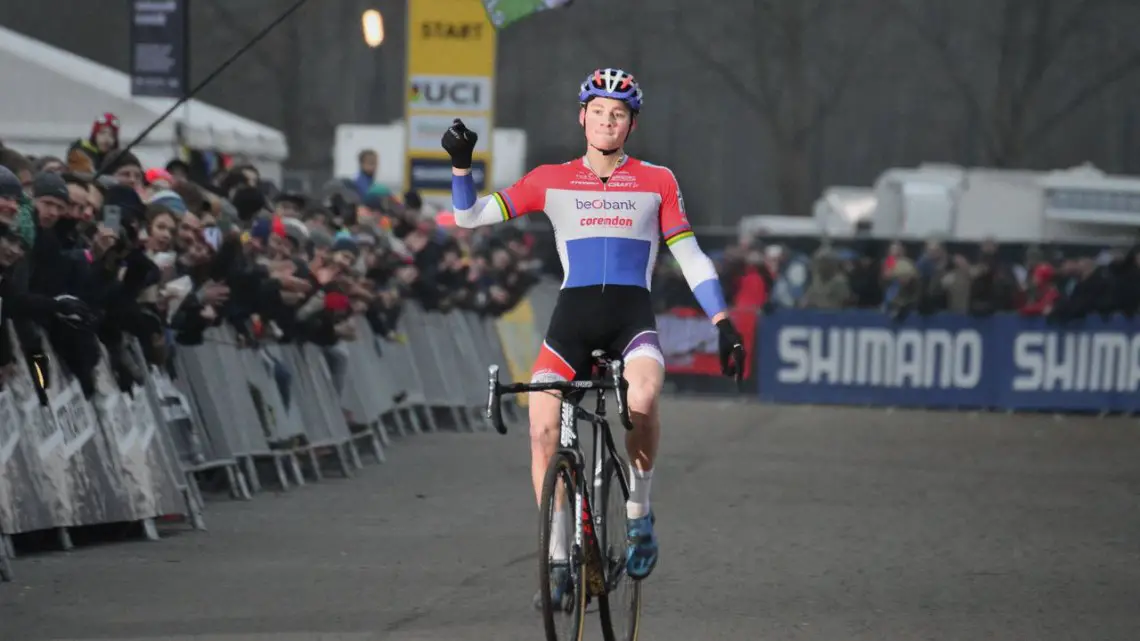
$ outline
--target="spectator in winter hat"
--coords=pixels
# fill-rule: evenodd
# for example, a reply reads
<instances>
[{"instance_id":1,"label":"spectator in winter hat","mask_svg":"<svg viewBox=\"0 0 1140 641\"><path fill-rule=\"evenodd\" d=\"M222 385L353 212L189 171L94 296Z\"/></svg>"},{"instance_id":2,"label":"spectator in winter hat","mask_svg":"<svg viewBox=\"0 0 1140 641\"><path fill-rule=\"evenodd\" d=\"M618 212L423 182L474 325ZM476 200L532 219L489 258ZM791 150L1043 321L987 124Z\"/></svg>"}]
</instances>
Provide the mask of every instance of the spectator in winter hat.
<instances>
[{"instance_id":1,"label":"spectator in winter hat","mask_svg":"<svg viewBox=\"0 0 1140 641\"><path fill-rule=\"evenodd\" d=\"M176 216L180 216L186 214L188 210L186 204L180 195L172 190L161 190L152 195L149 202L152 205L158 205L164 208Z\"/></svg>"},{"instance_id":2,"label":"spectator in winter hat","mask_svg":"<svg viewBox=\"0 0 1140 641\"><path fill-rule=\"evenodd\" d=\"M151 168L146 170L144 175L145 181L149 189L154 192L171 189L174 185L174 178L168 171L162 168Z\"/></svg>"},{"instance_id":3,"label":"spectator in winter hat","mask_svg":"<svg viewBox=\"0 0 1140 641\"><path fill-rule=\"evenodd\" d=\"M310 228L308 240L308 251L311 258L319 263L323 263L329 256L334 241L333 236L321 229L316 229Z\"/></svg>"},{"instance_id":4,"label":"spectator in winter hat","mask_svg":"<svg viewBox=\"0 0 1140 641\"><path fill-rule=\"evenodd\" d=\"M138 190L144 187L144 175L142 166L138 158L128 151L115 151L107 155L104 159L104 163L100 170L103 174L112 176L120 183Z\"/></svg>"},{"instance_id":5,"label":"spectator in winter hat","mask_svg":"<svg viewBox=\"0 0 1140 641\"><path fill-rule=\"evenodd\" d=\"M266 210L267 203L263 194L257 188L245 186L236 188L230 197L231 201L237 211L238 219L247 223Z\"/></svg>"},{"instance_id":6,"label":"spectator in winter hat","mask_svg":"<svg viewBox=\"0 0 1140 641\"><path fill-rule=\"evenodd\" d=\"M33 184L33 194L40 227L46 229L54 227L58 220L70 211L70 194L67 184L58 174L50 173L43 173L36 177Z\"/></svg>"},{"instance_id":7,"label":"spectator in winter hat","mask_svg":"<svg viewBox=\"0 0 1140 641\"><path fill-rule=\"evenodd\" d=\"M362 204L366 207L378 213L391 211L392 207L392 193L390 189L381 184L373 184L363 197Z\"/></svg>"},{"instance_id":8,"label":"spectator in winter hat","mask_svg":"<svg viewBox=\"0 0 1140 641\"><path fill-rule=\"evenodd\" d=\"M355 263L359 255L359 247L350 233L343 231L337 234L331 249L332 257L332 261L344 270L350 270Z\"/></svg>"},{"instance_id":9,"label":"spectator in winter hat","mask_svg":"<svg viewBox=\"0 0 1140 641\"><path fill-rule=\"evenodd\" d=\"M4 166L17 176L24 190L24 193L30 197L32 192L31 190L33 179L36 173L32 164L24 155L14 150L0 146L0 166Z\"/></svg>"},{"instance_id":10,"label":"spectator in winter hat","mask_svg":"<svg viewBox=\"0 0 1140 641\"><path fill-rule=\"evenodd\" d=\"M190 176L191 170L190 165L182 160L176 158L167 163L165 169L172 177L182 181L190 180Z\"/></svg>"},{"instance_id":11,"label":"spectator in winter hat","mask_svg":"<svg viewBox=\"0 0 1140 641\"><path fill-rule=\"evenodd\" d=\"M68 169L74 172L85 173L95 173L97 169L101 168L108 154L119 148L120 121L113 113L105 113L94 121L88 138L76 140L69 148L66 157Z\"/></svg>"},{"instance_id":12,"label":"spectator in winter hat","mask_svg":"<svg viewBox=\"0 0 1140 641\"><path fill-rule=\"evenodd\" d=\"M283 218L287 238L292 244L292 253L299 253L307 246L309 238L309 230L307 226L297 218Z\"/></svg>"},{"instance_id":13,"label":"spectator in winter hat","mask_svg":"<svg viewBox=\"0 0 1140 641\"><path fill-rule=\"evenodd\" d=\"M33 163L36 173L49 172L62 174L68 170L64 161L53 156L44 156L39 158Z\"/></svg>"},{"instance_id":14,"label":"spectator in winter hat","mask_svg":"<svg viewBox=\"0 0 1140 641\"><path fill-rule=\"evenodd\" d=\"M287 218L300 218L307 205L307 200L304 195L294 192L282 192L276 196L274 201L275 209L275 214Z\"/></svg>"},{"instance_id":15,"label":"spectator in winter hat","mask_svg":"<svg viewBox=\"0 0 1140 641\"><path fill-rule=\"evenodd\" d=\"M21 200L24 195L22 186L17 176L6 167L0 166L0 224L11 226L19 210Z\"/></svg>"}]
</instances>

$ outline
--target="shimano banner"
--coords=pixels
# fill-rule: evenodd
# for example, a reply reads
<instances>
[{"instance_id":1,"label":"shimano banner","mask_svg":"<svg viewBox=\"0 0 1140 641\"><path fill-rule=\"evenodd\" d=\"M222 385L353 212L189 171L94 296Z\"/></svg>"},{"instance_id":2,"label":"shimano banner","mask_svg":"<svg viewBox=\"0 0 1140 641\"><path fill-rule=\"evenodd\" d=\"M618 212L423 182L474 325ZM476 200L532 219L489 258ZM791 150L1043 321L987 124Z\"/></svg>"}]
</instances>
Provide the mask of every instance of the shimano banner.
<instances>
[{"instance_id":1,"label":"shimano banner","mask_svg":"<svg viewBox=\"0 0 1140 641\"><path fill-rule=\"evenodd\" d=\"M1122 318L1094 318L1063 326L1049 325L1044 320L1008 315L980 318L945 314L928 317L913 315L899 324L881 313L857 311L831 312L783 310L763 319L759 334L759 382L761 398L775 402L930 407L968 407L1028 410L1140 412L1140 325Z\"/></svg>"}]
</instances>

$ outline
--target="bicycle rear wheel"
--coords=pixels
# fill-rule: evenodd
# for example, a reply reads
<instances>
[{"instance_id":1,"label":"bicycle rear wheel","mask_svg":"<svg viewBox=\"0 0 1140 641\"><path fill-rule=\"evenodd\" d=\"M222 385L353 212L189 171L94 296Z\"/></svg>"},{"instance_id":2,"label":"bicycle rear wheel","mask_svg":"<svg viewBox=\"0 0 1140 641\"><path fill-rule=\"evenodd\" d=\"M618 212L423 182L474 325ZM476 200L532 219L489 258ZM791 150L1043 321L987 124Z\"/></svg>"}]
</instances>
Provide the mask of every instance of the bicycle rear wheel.
<instances>
[{"instance_id":1,"label":"bicycle rear wheel","mask_svg":"<svg viewBox=\"0 0 1140 641\"><path fill-rule=\"evenodd\" d=\"M547 641L581 641L583 637L587 597L581 551L573 548L573 527L580 518L576 512L574 499L580 480L572 460L566 453L558 452L553 456L546 472L543 486L539 536L540 580L539 587ZM569 559L562 562L569 573L569 590L558 603L552 601L552 585L561 578L553 575L558 566L551 557L551 541L554 536L564 536ZM568 515L565 521L569 526L564 532L554 532L554 513L556 509Z\"/></svg>"},{"instance_id":2,"label":"bicycle rear wheel","mask_svg":"<svg viewBox=\"0 0 1140 641\"><path fill-rule=\"evenodd\" d=\"M599 598L599 613L605 641L638 641L641 604L641 582L632 580L626 573L626 554L628 547L625 527L627 514L626 507L628 485L623 485L617 476L629 479L628 466L622 459L615 456L606 460L599 495L599 509L604 518L601 536L601 545L605 559L607 593Z\"/></svg>"}]
</instances>

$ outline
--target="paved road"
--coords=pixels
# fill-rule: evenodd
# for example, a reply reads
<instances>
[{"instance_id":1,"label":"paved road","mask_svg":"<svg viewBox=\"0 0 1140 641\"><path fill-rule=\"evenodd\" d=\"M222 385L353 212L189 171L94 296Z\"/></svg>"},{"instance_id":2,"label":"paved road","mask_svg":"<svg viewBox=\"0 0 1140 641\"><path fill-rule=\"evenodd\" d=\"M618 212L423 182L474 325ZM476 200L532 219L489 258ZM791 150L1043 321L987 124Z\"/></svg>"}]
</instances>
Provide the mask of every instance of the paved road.
<instances>
[{"instance_id":1,"label":"paved road","mask_svg":"<svg viewBox=\"0 0 1140 641\"><path fill-rule=\"evenodd\" d=\"M783 640L809 641L1022 640L1133 641L1140 630L1140 430L1136 422L818 408L784 408L675 400L666 406L667 434L654 492L664 556L646 591L644 641ZM231 641L504 641L542 638L529 602L536 582L535 528L524 435L442 433L397 442L386 466L370 466L353 480L331 480L284 495L262 495L250 503L218 502L209 508L210 533L176 532L160 543L124 543L20 560L18 582L0 586L0 640L97 639ZM586 638L601 639L594 615Z\"/></svg>"}]
</instances>

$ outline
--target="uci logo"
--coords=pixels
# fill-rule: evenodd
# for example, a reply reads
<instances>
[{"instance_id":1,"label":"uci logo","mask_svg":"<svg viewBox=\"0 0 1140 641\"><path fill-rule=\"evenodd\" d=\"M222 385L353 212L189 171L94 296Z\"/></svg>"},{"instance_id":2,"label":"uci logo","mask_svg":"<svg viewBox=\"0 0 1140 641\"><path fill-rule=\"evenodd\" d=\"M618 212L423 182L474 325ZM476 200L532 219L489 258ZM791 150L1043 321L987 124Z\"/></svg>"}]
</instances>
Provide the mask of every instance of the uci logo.
<instances>
[{"instance_id":1,"label":"uci logo","mask_svg":"<svg viewBox=\"0 0 1140 641\"><path fill-rule=\"evenodd\" d=\"M413 108L455 111L488 111L490 107L491 91L489 79L481 77L445 76L418 76L412 78L409 89L409 103Z\"/></svg>"},{"instance_id":2,"label":"uci logo","mask_svg":"<svg viewBox=\"0 0 1140 641\"><path fill-rule=\"evenodd\" d=\"M451 23L439 21L422 22L420 29L422 38L427 39L470 40L481 40L483 36L484 23Z\"/></svg>"}]
</instances>

